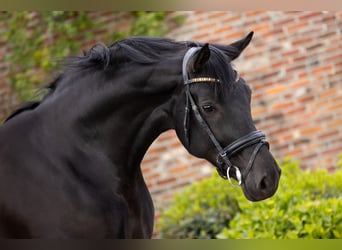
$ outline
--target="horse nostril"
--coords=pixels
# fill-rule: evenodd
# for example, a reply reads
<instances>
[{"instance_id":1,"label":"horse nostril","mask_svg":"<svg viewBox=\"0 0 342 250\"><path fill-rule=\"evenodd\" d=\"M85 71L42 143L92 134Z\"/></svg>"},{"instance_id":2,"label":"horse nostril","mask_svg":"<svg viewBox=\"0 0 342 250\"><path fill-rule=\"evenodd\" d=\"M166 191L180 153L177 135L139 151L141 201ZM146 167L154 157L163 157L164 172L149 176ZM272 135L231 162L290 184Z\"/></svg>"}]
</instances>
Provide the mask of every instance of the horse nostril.
<instances>
[{"instance_id":1,"label":"horse nostril","mask_svg":"<svg viewBox=\"0 0 342 250\"><path fill-rule=\"evenodd\" d=\"M260 190L265 190L267 187L267 176L265 175L261 180L258 186Z\"/></svg>"}]
</instances>

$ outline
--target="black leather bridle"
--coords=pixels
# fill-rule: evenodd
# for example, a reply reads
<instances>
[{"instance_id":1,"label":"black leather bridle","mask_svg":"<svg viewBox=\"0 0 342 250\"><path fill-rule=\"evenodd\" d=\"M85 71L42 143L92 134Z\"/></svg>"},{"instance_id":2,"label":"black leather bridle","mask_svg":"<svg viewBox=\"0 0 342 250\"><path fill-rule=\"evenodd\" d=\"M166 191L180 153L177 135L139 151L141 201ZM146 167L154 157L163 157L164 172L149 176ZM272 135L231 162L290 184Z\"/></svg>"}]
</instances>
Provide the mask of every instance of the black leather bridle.
<instances>
[{"instance_id":1,"label":"black leather bridle","mask_svg":"<svg viewBox=\"0 0 342 250\"><path fill-rule=\"evenodd\" d=\"M183 59L182 70L183 77L185 88L186 102L185 106L184 129L186 143L190 146L189 129L189 116L191 111L193 112L196 119L202 129L208 134L218 153L216 158L217 164L216 168L222 178L227 179L231 182L230 171L231 169L235 170L235 176L239 185L241 185L243 176L247 177L252 167L257 154L263 145L269 146L264 133L260 131L253 131L246 135L239 138L227 146L223 148L216 138L209 126L201 114L190 92L190 85L194 83L221 83L220 79L208 77L189 78L187 67L188 63L191 58L202 47L191 47L186 53ZM256 144L257 144L251 156L243 175L239 169L239 168L233 165L230 160L231 157L242 150ZM240 79L236 79L237 82Z\"/></svg>"}]
</instances>

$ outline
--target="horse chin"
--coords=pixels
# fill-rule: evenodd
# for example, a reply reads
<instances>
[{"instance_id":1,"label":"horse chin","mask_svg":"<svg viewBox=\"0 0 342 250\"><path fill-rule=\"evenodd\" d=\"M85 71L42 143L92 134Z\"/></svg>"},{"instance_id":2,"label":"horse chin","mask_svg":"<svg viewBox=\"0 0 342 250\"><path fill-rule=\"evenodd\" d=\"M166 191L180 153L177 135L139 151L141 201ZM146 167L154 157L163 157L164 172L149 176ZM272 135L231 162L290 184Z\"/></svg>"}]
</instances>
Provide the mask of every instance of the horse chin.
<instances>
[{"instance_id":1,"label":"horse chin","mask_svg":"<svg viewBox=\"0 0 342 250\"><path fill-rule=\"evenodd\" d=\"M254 202L261 201L270 197L271 196L266 197L262 196L258 196L249 191L245 184L242 184L241 187L243 191L245 197L250 201Z\"/></svg>"}]
</instances>

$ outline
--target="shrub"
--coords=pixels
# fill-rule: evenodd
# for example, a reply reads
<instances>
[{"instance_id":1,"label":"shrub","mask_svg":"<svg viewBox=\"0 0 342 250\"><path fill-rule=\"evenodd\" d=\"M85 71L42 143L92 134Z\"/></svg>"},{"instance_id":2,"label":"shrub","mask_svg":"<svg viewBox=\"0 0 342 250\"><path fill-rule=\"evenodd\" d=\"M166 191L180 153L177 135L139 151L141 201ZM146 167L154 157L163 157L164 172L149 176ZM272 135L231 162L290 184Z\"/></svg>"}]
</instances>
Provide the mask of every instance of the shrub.
<instances>
[{"instance_id":1,"label":"shrub","mask_svg":"<svg viewBox=\"0 0 342 250\"><path fill-rule=\"evenodd\" d=\"M171 205L161 216L161 237L186 238L264 238L272 239L277 238L342 238L342 167L333 174L324 169L319 169L312 172L301 170L298 162L286 160L280 164L283 172L277 193L271 198L264 201L252 203L246 200L239 189L232 187L216 176L195 184L177 196ZM193 207L195 203L200 204L195 213ZM201 223L195 223L196 218L201 218ZM229 215L225 216L226 211L229 211ZM231 204L235 205L229 210ZM215 217L215 213L221 215ZM207 197L201 200L202 196ZM224 201L228 198L229 202Z\"/></svg>"},{"instance_id":2,"label":"shrub","mask_svg":"<svg viewBox=\"0 0 342 250\"><path fill-rule=\"evenodd\" d=\"M219 182L217 176L215 176L198 183L193 184L180 193L176 194L172 203L162 214L158 222L159 224L161 238L201 238L199 239L214 238L224 228L239 210L237 201L233 198L236 194L236 190L226 187L228 186L226 182Z\"/></svg>"},{"instance_id":3,"label":"shrub","mask_svg":"<svg viewBox=\"0 0 342 250\"><path fill-rule=\"evenodd\" d=\"M263 202L251 203L244 201L238 202L242 212L236 215L217 237L220 238L288 238L292 239L301 238L342 238L342 168L333 174L329 174L325 169L320 169L313 172L300 170L298 163L286 161L282 164L283 174L278 191L274 197Z\"/></svg>"}]
</instances>

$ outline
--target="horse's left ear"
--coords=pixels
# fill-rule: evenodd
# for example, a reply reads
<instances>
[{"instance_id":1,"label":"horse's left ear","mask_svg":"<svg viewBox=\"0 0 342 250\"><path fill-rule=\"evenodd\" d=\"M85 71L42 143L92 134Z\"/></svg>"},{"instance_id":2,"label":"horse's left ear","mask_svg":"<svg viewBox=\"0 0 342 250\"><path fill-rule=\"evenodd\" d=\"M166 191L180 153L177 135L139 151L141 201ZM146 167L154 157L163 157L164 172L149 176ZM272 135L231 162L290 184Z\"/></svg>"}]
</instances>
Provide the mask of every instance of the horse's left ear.
<instances>
[{"instance_id":1,"label":"horse's left ear","mask_svg":"<svg viewBox=\"0 0 342 250\"><path fill-rule=\"evenodd\" d=\"M254 32L252 31L244 38L233 43L229 45L226 51L226 53L229 57L232 60L236 59L241 53L249 44L253 36Z\"/></svg>"},{"instance_id":2,"label":"horse's left ear","mask_svg":"<svg viewBox=\"0 0 342 250\"><path fill-rule=\"evenodd\" d=\"M194 55L193 65L192 66L193 72L197 72L201 70L206 62L209 60L210 55L210 51L208 43L206 43L199 51L199 52Z\"/></svg>"}]
</instances>

